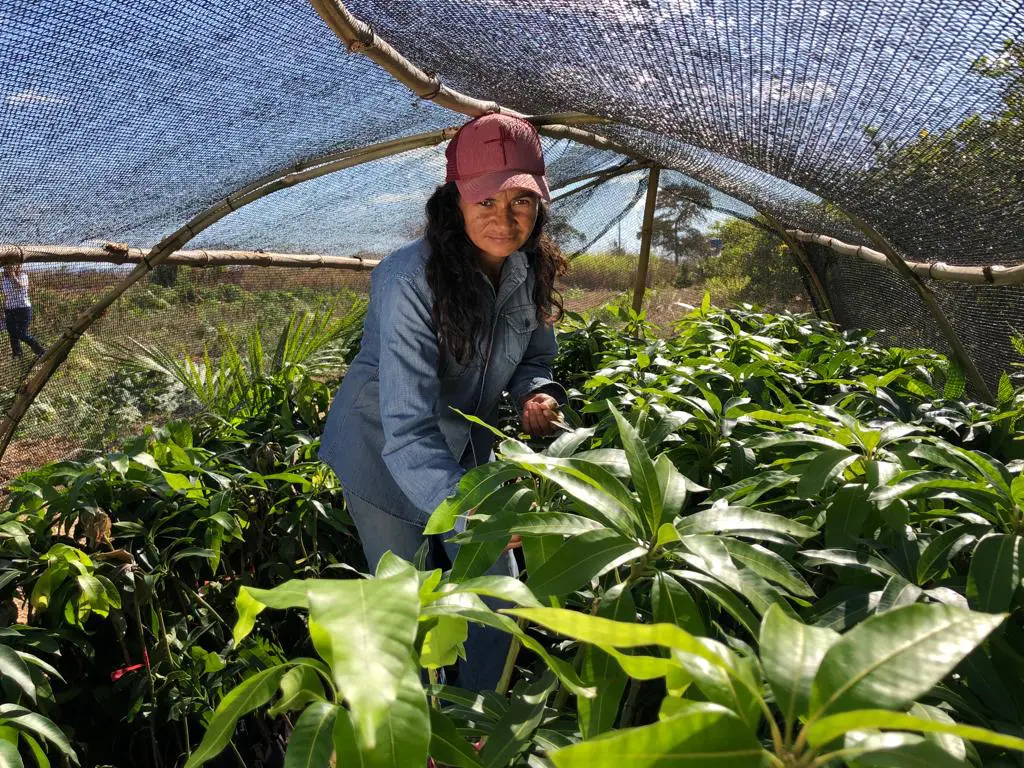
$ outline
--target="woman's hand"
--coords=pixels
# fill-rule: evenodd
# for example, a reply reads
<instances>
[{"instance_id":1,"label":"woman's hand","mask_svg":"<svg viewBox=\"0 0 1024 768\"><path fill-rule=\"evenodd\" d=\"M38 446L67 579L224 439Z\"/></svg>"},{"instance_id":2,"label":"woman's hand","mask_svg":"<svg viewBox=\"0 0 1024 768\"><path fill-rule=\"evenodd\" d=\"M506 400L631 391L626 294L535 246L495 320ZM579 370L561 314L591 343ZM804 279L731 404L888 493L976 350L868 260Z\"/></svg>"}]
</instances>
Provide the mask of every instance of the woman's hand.
<instances>
[{"instance_id":1,"label":"woman's hand","mask_svg":"<svg viewBox=\"0 0 1024 768\"><path fill-rule=\"evenodd\" d=\"M522 422L523 430L531 436L542 437L551 435L555 430L555 425L562 421L557 400L548 394L537 393L522 399Z\"/></svg>"}]
</instances>

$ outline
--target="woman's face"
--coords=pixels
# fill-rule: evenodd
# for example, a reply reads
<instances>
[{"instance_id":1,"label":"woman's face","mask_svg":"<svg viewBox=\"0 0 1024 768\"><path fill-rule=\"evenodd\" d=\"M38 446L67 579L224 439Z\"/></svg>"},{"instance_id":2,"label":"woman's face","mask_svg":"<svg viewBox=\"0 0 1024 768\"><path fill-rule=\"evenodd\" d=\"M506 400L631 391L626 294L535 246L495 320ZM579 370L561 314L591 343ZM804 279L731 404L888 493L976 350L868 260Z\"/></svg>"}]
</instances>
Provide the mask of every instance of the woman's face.
<instances>
[{"instance_id":1,"label":"woman's face","mask_svg":"<svg viewBox=\"0 0 1024 768\"><path fill-rule=\"evenodd\" d=\"M460 198L459 204L464 220L466 233L472 243L487 257L496 261L504 259L524 246L532 233L538 215L539 197L522 187L499 191L494 197L475 203L467 203Z\"/></svg>"}]
</instances>

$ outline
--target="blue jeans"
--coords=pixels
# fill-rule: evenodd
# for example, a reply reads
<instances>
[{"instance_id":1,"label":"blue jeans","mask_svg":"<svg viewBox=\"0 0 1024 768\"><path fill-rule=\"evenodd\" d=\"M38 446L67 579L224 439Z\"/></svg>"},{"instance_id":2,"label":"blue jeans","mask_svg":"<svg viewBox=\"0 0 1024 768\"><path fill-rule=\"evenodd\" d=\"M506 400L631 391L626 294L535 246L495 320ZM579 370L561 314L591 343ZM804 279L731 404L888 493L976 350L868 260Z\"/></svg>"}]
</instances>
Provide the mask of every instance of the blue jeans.
<instances>
[{"instance_id":1,"label":"blue jeans","mask_svg":"<svg viewBox=\"0 0 1024 768\"><path fill-rule=\"evenodd\" d=\"M4 319L9 334L13 357L17 358L22 356L21 341L25 342L38 355L42 355L46 349L28 332L32 319L32 307L20 307L18 308L4 310Z\"/></svg>"},{"instance_id":2,"label":"blue jeans","mask_svg":"<svg viewBox=\"0 0 1024 768\"><path fill-rule=\"evenodd\" d=\"M427 570L436 568L449 569L458 551L458 545L449 543L440 535L424 536L422 527L392 515L347 490L345 496L349 513L356 526L369 568L372 573L387 550L412 563L417 551L424 541L428 542L426 565ZM458 662L458 679L454 683L459 687L475 692L494 690L499 681L511 641L510 635L495 629L471 623L465 645L467 660ZM517 576L518 569L512 553L503 553L487 573L491 575ZM505 602L484 599L493 608L506 607Z\"/></svg>"}]
</instances>

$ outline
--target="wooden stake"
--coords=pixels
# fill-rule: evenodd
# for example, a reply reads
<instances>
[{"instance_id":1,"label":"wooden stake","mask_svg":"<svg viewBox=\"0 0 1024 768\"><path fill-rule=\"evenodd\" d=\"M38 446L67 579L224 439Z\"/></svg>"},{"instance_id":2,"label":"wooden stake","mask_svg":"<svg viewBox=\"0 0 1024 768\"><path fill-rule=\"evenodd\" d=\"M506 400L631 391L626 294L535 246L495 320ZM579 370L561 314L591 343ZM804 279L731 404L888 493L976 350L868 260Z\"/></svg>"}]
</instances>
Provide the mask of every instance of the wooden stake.
<instances>
[{"instance_id":1,"label":"wooden stake","mask_svg":"<svg viewBox=\"0 0 1024 768\"><path fill-rule=\"evenodd\" d=\"M812 300L821 319L834 321L835 317L828 295L800 242L795 238L771 215L761 211L761 213L772 226L790 249L801 270L805 274L812 296Z\"/></svg>"},{"instance_id":2,"label":"wooden stake","mask_svg":"<svg viewBox=\"0 0 1024 768\"><path fill-rule=\"evenodd\" d=\"M653 231L653 221L656 205L660 171L659 167L652 167L649 173L648 184L641 236L641 244L634 285L632 306L634 311L639 313L642 308L648 273L650 249Z\"/></svg>"},{"instance_id":3,"label":"wooden stake","mask_svg":"<svg viewBox=\"0 0 1024 768\"><path fill-rule=\"evenodd\" d=\"M989 404L995 404L996 400L955 330L938 303L933 293L923 280L903 259L883 236L867 223L852 214L847 214L851 221L858 226L888 260L891 266L911 283L934 318L941 332L949 344L953 357L965 374L968 381L980 398Z\"/></svg>"}]
</instances>

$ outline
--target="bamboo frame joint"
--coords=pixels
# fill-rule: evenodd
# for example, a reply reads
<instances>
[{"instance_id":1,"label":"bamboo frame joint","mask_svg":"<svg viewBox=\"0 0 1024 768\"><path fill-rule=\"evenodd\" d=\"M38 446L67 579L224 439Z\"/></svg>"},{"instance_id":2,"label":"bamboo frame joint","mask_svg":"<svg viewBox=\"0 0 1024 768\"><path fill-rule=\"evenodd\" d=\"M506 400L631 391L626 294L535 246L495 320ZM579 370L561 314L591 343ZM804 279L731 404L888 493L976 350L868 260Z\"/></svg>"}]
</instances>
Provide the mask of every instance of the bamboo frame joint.
<instances>
[{"instance_id":1,"label":"bamboo frame joint","mask_svg":"<svg viewBox=\"0 0 1024 768\"><path fill-rule=\"evenodd\" d=\"M429 73L430 78L433 85L432 89L428 92L424 94L418 94L419 98L429 101L433 101L441 93L443 86L441 79L436 73Z\"/></svg>"},{"instance_id":2,"label":"bamboo frame joint","mask_svg":"<svg viewBox=\"0 0 1024 768\"><path fill-rule=\"evenodd\" d=\"M362 22L363 29L359 29L359 25L354 25L353 32L359 36L355 39L346 42L346 47L349 53L359 54L377 47L377 37L370 25L365 22Z\"/></svg>"}]
</instances>

